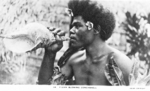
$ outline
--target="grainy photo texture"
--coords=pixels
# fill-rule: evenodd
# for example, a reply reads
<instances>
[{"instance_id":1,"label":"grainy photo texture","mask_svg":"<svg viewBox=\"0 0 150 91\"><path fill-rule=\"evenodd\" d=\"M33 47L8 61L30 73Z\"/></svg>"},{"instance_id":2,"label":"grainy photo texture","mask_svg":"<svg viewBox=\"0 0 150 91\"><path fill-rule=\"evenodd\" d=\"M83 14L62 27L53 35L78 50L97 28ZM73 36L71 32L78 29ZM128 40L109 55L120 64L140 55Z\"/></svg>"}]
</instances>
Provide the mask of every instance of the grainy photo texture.
<instances>
[{"instance_id":1,"label":"grainy photo texture","mask_svg":"<svg viewBox=\"0 0 150 91\"><path fill-rule=\"evenodd\" d=\"M148 0L78 0L0 0L0 51L0 84L13 85L11 84L20 85L65 85L90 86L88 85L97 86L150 86L150 8Z\"/></svg>"}]
</instances>

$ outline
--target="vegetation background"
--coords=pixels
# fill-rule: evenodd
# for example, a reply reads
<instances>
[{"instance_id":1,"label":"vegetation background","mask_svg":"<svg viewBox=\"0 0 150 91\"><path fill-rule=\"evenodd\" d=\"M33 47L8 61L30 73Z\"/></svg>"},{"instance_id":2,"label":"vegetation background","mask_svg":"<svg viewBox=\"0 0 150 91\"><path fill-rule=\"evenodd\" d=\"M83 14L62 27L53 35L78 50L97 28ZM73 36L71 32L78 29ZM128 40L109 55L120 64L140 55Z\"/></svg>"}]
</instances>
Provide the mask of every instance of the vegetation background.
<instances>
[{"instance_id":1,"label":"vegetation background","mask_svg":"<svg viewBox=\"0 0 150 91\"><path fill-rule=\"evenodd\" d=\"M148 64L150 59L149 54L150 56L149 49L149 29L150 17L149 19L150 8L149 1L147 0L96 0L100 3L101 3L109 9L112 10L115 15L117 21L115 30L111 38L107 41L109 45L115 47L129 56L129 57L134 56L139 57L140 61L144 61ZM69 27L69 19L65 14L64 12L67 7L67 2L70 0L0 0L0 33L3 34L11 32L20 30L21 32L21 28L26 24L32 22L39 22L43 24L48 27L50 26L59 27L68 33ZM6 49L3 43L2 39L0 39L0 84L36 84L37 79L39 70L43 56L44 51L43 49L39 49L36 51L31 53L25 54L16 54ZM66 49L68 47L67 42L64 42L64 47L58 53L56 62L60 57ZM146 59L141 59L143 58L148 58Z\"/></svg>"}]
</instances>

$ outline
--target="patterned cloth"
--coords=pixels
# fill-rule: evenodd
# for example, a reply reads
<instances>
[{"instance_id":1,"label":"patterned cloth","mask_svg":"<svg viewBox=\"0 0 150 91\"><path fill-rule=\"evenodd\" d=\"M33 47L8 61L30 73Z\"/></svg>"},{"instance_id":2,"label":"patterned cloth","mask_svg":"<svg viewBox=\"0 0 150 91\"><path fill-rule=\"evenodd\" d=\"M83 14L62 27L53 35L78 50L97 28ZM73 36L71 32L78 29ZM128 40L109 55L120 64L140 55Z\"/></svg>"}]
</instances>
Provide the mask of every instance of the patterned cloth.
<instances>
[{"instance_id":1,"label":"patterned cloth","mask_svg":"<svg viewBox=\"0 0 150 91\"><path fill-rule=\"evenodd\" d=\"M65 85L68 81L66 77L65 78L65 74L64 76L59 69L61 68L58 67L54 67L54 73L51 80L50 79L50 84L53 85Z\"/></svg>"}]
</instances>

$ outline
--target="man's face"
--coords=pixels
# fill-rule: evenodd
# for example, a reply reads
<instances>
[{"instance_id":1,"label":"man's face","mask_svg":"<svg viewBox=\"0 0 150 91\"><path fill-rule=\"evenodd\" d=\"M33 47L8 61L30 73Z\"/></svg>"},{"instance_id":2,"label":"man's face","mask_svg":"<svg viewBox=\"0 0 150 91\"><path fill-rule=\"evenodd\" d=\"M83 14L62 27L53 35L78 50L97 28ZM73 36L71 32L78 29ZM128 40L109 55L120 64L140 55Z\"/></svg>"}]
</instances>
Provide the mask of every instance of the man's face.
<instances>
[{"instance_id":1,"label":"man's face","mask_svg":"<svg viewBox=\"0 0 150 91\"><path fill-rule=\"evenodd\" d=\"M88 45L92 42L94 37L93 32L92 30L88 30L87 25L86 27L86 23L81 16L77 16L76 18L75 16L71 24L70 35L70 46L77 48L84 47Z\"/></svg>"}]
</instances>

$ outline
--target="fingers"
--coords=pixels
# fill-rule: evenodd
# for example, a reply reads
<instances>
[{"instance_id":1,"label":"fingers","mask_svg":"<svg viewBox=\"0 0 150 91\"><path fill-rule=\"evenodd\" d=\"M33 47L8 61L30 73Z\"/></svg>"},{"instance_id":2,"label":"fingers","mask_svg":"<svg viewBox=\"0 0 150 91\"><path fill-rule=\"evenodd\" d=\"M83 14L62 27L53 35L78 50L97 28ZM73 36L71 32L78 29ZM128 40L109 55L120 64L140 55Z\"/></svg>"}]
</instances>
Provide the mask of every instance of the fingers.
<instances>
[{"instance_id":1,"label":"fingers","mask_svg":"<svg viewBox=\"0 0 150 91\"><path fill-rule=\"evenodd\" d=\"M56 33L58 34L56 35L61 36L65 36L65 32L64 31L60 31Z\"/></svg>"},{"instance_id":2,"label":"fingers","mask_svg":"<svg viewBox=\"0 0 150 91\"><path fill-rule=\"evenodd\" d=\"M56 35L55 39L56 37L56 41L67 41L71 39L69 37L61 36Z\"/></svg>"},{"instance_id":3,"label":"fingers","mask_svg":"<svg viewBox=\"0 0 150 91\"><path fill-rule=\"evenodd\" d=\"M55 35L64 36L65 34L65 32L59 28L50 27L49 30Z\"/></svg>"},{"instance_id":4,"label":"fingers","mask_svg":"<svg viewBox=\"0 0 150 91\"><path fill-rule=\"evenodd\" d=\"M65 41L70 39L65 37L65 32L58 28L50 27L49 29L54 35L56 39L56 41Z\"/></svg>"},{"instance_id":5,"label":"fingers","mask_svg":"<svg viewBox=\"0 0 150 91\"><path fill-rule=\"evenodd\" d=\"M65 36L65 32L59 29L55 29L55 30L51 32L55 35L61 36Z\"/></svg>"},{"instance_id":6,"label":"fingers","mask_svg":"<svg viewBox=\"0 0 150 91\"><path fill-rule=\"evenodd\" d=\"M56 35L60 32L62 31L59 29L55 29L51 32L55 35Z\"/></svg>"},{"instance_id":7,"label":"fingers","mask_svg":"<svg viewBox=\"0 0 150 91\"><path fill-rule=\"evenodd\" d=\"M56 35L56 37L55 35L56 41L61 41L61 36Z\"/></svg>"},{"instance_id":8,"label":"fingers","mask_svg":"<svg viewBox=\"0 0 150 91\"><path fill-rule=\"evenodd\" d=\"M51 31L53 31L57 28L52 27L46 27Z\"/></svg>"}]
</instances>

